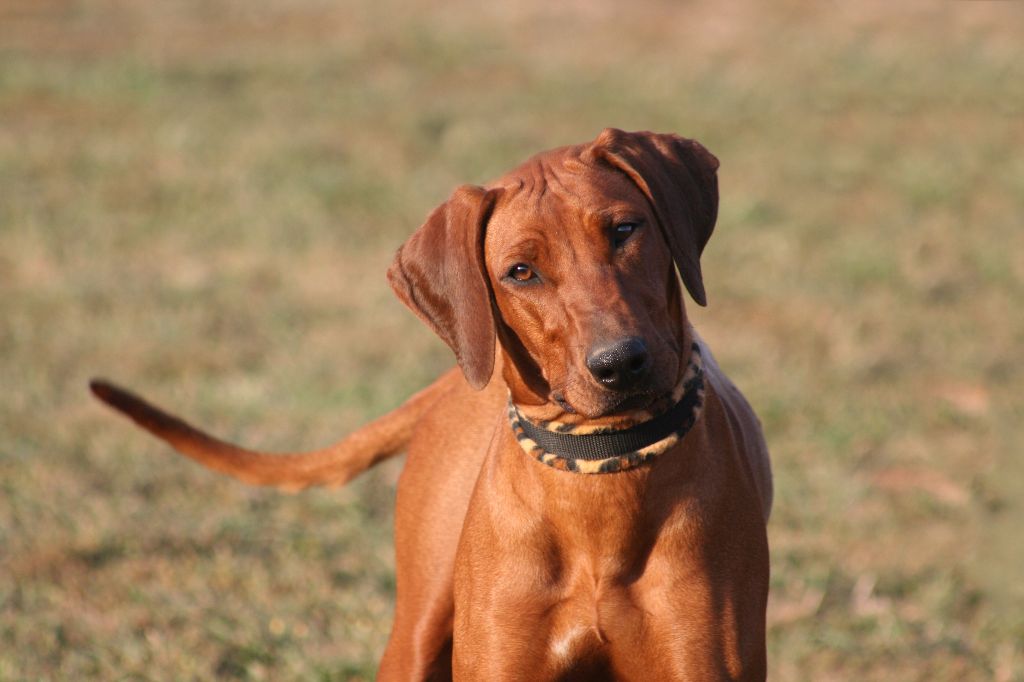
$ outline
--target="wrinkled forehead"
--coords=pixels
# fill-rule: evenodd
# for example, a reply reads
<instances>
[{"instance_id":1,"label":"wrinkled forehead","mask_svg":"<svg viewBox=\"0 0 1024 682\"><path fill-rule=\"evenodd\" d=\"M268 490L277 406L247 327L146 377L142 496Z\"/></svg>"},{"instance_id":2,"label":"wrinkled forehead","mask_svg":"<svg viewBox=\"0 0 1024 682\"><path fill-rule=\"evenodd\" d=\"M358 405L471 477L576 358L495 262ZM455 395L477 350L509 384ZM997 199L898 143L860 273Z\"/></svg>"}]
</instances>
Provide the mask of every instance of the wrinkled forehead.
<instances>
[{"instance_id":1,"label":"wrinkled forehead","mask_svg":"<svg viewBox=\"0 0 1024 682\"><path fill-rule=\"evenodd\" d=\"M510 240L541 234L548 237L569 238L583 228L616 220L624 221L643 217L647 206L645 197L632 181L620 172L604 166L585 162L569 148L534 158L507 174L490 186L502 188L502 194L495 207L487 227L487 244L497 247Z\"/></svg>"}]
</instances>

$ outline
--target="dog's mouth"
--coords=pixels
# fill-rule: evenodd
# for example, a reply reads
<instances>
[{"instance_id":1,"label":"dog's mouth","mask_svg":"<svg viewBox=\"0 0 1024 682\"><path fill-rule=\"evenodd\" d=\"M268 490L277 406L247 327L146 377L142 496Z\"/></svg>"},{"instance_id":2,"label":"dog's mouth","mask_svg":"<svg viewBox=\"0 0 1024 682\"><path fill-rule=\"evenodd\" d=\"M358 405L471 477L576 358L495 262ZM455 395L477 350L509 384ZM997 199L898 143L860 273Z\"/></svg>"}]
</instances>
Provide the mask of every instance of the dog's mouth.
<instances>
[{"instance_id":1,"label":"dog's mouth","mask_svg":"<svg viewBox=\"0 0 1024 682\"><path fill-rule=\"evenodd\" d=\"M671 393L659 393L652 391L644 391L623 395L608 395L590 405L573 404L562 391L553 391L550 396L551 401L569 415L577 415L589 420L641 420L657 414L671 406Z\"/></svg>"},{"instance_id":2,"label":"dog's mouth","mask_svg":"<svg viewBox=\"0 0 1024 682\"><path fill-rule=\"evenodd\" d=\"M551 394L551 400L561 408L568 414L577 414L576 410L568 401L562 393L556 391Z\"/></svg>"},{"instance_id":3,"label":"dog's mouth","mask_svg":"<svg viewBox=\"0 0 1024 682\"><path fill-rule=\"evenodd\" d=\"M670 408L673 404L673 394L677 382L668 379L676 374L676 368L664 361L647 379L625 390L614 390L601 385L587 373L581 372L569 373L547 389L547 409L541 409L535 416L544 419L576 423L593 422L597 425L616 427L624 423L635 423L644 421Z\"/></svg>"},{"instance_id":4,"label":"dog's mouth","mask_svg":"<svg viewBox=\"0 0 1024 682\"><path fill-rule=\"evenodd\" d=\"M613 404L608 411L609 415L640 410L649 411L653 403L658 402L658 397L653 393L646 392L624 397Z\"/></svg>"}]
</instances>

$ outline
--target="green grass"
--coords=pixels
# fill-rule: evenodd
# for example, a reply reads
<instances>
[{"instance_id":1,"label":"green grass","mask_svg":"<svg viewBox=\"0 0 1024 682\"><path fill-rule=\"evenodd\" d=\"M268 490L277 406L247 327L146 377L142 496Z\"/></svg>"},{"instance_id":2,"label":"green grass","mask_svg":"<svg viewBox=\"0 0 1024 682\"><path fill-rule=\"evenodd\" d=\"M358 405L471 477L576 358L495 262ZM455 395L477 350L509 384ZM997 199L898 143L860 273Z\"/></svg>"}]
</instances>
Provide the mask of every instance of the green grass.
<instances>
[{"instance_id":1,"label":"green grass","mask_svg":"<svg viewBox=\"0 0 1024 682\"><path fill-rule=\"evenodd\" d=\"M91 0L78 3L5 3L0 15L0 680L125 679L371 679L388 631L393 598L391 514L398 463L386 465L343 490L287 495L245 487L193 466L102 410L87 394L86 379L99 373L128 384L224 435L258 447L282 449L323 444L395 405L452 363L449 352L389 294L383 275L394 249L456 184L485 181L539 149L591 139L603 126L674 131L702 140L721 160L721 221L704 257L710 308L690 312L763 418L774 457L777 493L770 529L773 569L768 628L772 680L1024 680L1024 426L1024 161L1024 12L1016 3L724 6L517 3L518 10L467 3L324 2L120 4Z\"/></svg>"}]
</instances>

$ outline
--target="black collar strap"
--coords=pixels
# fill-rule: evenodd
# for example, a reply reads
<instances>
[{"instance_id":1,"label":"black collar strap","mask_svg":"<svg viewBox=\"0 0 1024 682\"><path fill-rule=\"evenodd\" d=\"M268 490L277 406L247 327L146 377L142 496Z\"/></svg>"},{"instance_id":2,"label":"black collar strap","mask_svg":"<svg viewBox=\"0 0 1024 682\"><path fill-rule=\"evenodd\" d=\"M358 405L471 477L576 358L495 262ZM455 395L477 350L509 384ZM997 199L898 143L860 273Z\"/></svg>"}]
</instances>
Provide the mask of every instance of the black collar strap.
<instances>
[{"instance_id":1,"label":"black collar strap","mask_svg":"<svg viewBox=\"0 0 1024 682\"><path fill-rule=\"evenodd\" d=\"M617 430L607 428L591 429L552 422L532 423L521 415L513 402L509 401L509 419L513 432L524 451L553 468L580 473L612 473L630 469L651 461L677 443L692 427L702 413L705 394L703 364L698 344L694 343L687 367L682 380L673 393L674 405L665 412L631 427Z\"/></svg>"}]
</instances>

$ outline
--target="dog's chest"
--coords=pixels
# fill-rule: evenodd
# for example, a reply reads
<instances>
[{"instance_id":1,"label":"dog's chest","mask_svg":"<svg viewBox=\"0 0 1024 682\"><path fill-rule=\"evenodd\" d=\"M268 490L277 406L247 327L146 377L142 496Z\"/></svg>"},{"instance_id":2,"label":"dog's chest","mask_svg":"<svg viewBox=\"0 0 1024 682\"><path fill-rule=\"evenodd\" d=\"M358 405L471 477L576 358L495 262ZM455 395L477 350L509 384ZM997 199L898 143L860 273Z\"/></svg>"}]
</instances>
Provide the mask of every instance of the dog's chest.
<instances>
[{"instance_id":1,"label":"dog's chest","mask_svg":"<svg viewBox=\"0 0 1024 682\"><path fill-rule=\"evenodd\" d=\"M551 611L550 627L545 652L551 670L557 671L560 679L613 679L611 664L613 649L608 634L602 624L602 607L591 590L577 590L575 594L563 601Z\"/></svg>"}]
</instances>

